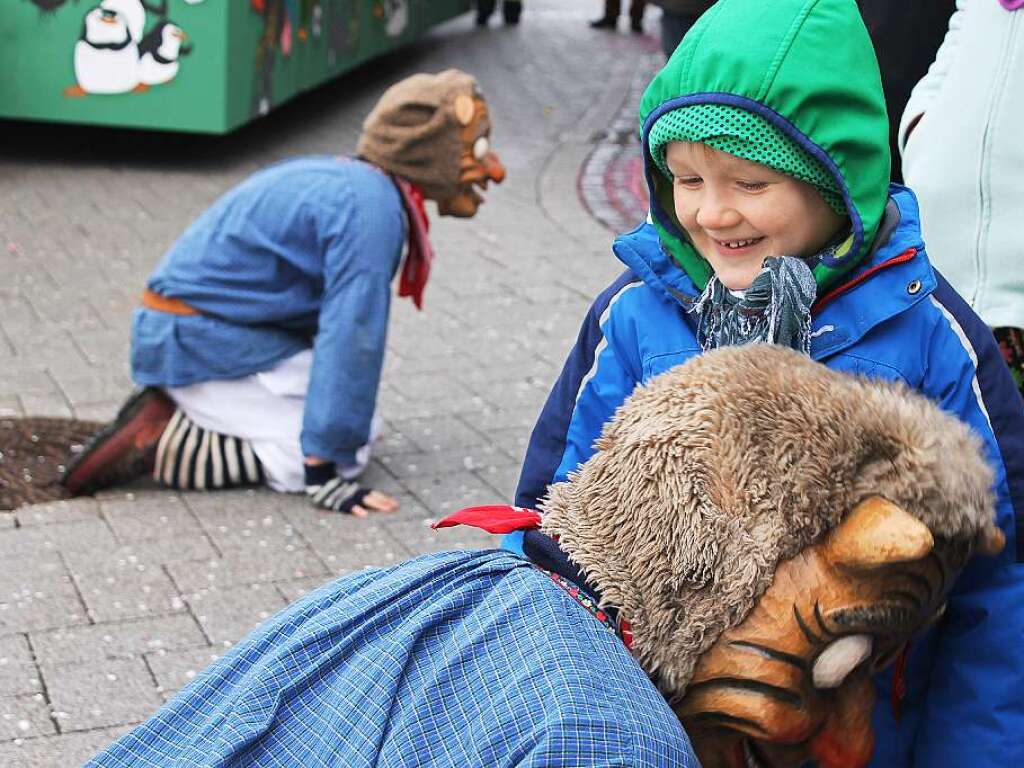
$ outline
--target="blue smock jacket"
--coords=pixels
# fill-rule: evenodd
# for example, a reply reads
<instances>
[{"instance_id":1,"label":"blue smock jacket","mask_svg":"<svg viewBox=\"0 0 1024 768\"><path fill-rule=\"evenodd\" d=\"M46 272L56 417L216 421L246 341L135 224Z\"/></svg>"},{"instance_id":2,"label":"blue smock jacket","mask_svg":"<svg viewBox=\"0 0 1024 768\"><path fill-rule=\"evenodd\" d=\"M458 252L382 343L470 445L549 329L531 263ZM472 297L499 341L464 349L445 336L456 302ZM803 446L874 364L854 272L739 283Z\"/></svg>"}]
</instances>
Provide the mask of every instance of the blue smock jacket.
<instances>
[{"instance_id":1,"label":"blue smock jacket","mask_svg":"<svg viewBox=\"0 0 1024 768\"><path fill-rule=\"evenodd\" d=\"M851 285L813 315L811 357L833 369L907 383L968 423L983 440L996 475L998 521L1008 542L1000 558L976 558L958 581L940 626L911 647L902 717L897 723L890 704L891 672L879 676L879 700L875 720L877 743L873 765L886 768L898 766L996 768L1024 764L1024 505L1024 407L990 331L929 264L921 237L916 201L911 191L894 185L882 231L870 256L847 279ZM700 292L660 247L656 230L649 223L617 239L613 250L629 270L596 299L532 434L519 483L516 505L535 508L550 483L560 481L594 453L593 443L605 422L638 384L702 352L686 306Z\"/></svg>"},{"instance_id":2,"label":"blue smock jacket","mask_svg":"<svg viewBox=\"0 0 1024 768\"><path fill-rule=\"evenodd\" d=\"M313 346L313 361L304 414L302 445L304 454L329 459L342 466L355 464L355 451L367 442L382 366L390 300L390 282L398 266L405 238L405 219L399 190L386 174L362 161L325 156L293 159L260 171L224 195L198 218L172 246L146 285L164 297L181 299L202 313L194 316L180 316L144 308L135 311L132 334L132 374L140 385L178 387L206 381L238 378L268 370L291 355Z\"/></svg>"},{"instance_id":3,"label":"blue smock jacket","mask_svg":"<svg viewBox=\"0 0 1024 768\"><path fill-rule=\"evenodd\" d=\"M581 768L700 768L678 719L618 638L544 573L523 559L503 551L430 554L388 569L358 572L326 585L277 614L233 648L152 717L88 763L88 768L225 768L247 766L301 766L305 768Z\"/></svg>"}]
</instances>

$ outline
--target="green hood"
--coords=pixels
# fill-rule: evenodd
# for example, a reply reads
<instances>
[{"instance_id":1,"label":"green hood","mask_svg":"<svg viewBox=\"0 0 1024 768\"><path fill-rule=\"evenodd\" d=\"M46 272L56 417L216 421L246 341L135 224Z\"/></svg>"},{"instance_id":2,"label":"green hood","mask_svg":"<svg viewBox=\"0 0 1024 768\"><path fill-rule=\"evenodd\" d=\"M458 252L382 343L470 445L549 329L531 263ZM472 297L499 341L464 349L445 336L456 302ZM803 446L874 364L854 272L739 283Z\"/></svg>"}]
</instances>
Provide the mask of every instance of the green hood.
<instances>
[{"instance_id":1,"label":"green hood","mask_svg":"<svg viewBox=\"0 0 1024 768\"><path fill-rule=\"evenodd\" d=\"M665 112L693 104L727 104L752 111L771 122L821 162L836 178L853 225L853 243L835 255L826 255L811 265L820 289L829 286L858 263L868 252L881 220L887 200L890 169L887 116L876 56L855 0L720 0L697 22L644 93L640 109L641 132L652 215L663 245L702 291L713 271L688 241L673 212L671 183L659 172L649 153L649 133L656 120Z\"/></svg>"}]
</instances>

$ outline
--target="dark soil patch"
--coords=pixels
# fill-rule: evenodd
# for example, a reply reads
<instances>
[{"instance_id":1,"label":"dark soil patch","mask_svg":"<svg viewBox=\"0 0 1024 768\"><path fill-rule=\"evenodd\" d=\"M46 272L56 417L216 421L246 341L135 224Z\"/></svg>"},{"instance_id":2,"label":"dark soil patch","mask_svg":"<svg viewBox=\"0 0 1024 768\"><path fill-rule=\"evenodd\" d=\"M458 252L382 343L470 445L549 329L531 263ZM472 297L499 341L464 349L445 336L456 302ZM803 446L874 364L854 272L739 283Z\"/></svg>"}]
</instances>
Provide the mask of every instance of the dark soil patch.
<instances>
[{"instance_id":1,"label":"dark soil patch","mask_svg":"<svg viewBox=\"0 0 1024 768\"><path fill-rule=\"evenodd\" d=\"M56 482L71 456L80 451L87 440L101 428L102 424L95 422L55 418L36 418L10 419L2 418L0 422L0 510L12 510L25 505L50 502L68 498L68 492Z\"/></svg>"}]
</instances>

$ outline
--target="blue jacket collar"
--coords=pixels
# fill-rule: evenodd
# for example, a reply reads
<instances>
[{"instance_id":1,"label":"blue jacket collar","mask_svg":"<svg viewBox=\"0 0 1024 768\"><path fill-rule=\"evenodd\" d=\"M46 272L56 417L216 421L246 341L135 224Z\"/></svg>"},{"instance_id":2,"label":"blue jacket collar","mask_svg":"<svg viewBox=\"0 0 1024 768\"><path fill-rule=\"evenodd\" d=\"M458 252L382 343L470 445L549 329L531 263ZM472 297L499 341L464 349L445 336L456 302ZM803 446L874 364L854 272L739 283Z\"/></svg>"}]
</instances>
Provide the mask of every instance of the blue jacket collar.
<instances>
[{"instance_id":1,"label":"blue jacket collar","mask_svg":"<svg viewBox=\"0 0 1024 768\"><path fill-rule=\"evenodd\" d=\"M876 243L863 264L847 276L840 287L830 292L813 318L811 356L815 359L822 359L841 351L864 337L871 329L905 311L928 297L936 287L936 278L924 252L916 199L910 189L891 184L889 204ZM613 246L614 254L649 287L688 309L699 293L694 283L661 247L655 228L648 222L618 237ZM913 258L897 258L912 250Z\"/></svg>"}]
</instances>

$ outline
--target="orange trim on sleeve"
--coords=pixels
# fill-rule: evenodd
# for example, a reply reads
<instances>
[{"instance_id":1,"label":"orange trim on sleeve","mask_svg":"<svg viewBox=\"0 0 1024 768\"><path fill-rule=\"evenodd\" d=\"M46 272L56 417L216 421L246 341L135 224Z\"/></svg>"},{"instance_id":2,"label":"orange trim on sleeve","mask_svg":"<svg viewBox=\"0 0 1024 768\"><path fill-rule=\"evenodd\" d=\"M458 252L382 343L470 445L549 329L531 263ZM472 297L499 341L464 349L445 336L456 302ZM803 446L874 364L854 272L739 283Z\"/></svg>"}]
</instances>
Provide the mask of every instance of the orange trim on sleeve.
<instances>
[{"instance_id":1,"label":"orange trim on sleeve","mask_svg":"<svg viewBox=\"0 0 1024 768\"><path fill-rule=\"evenodd\" d=\"M146 308L170 314L181 316L193 316L201 313L196 309L180 299L164 297L146 288L142 294L141 301L142 305Z\"/></svg>"}]
</instances>

